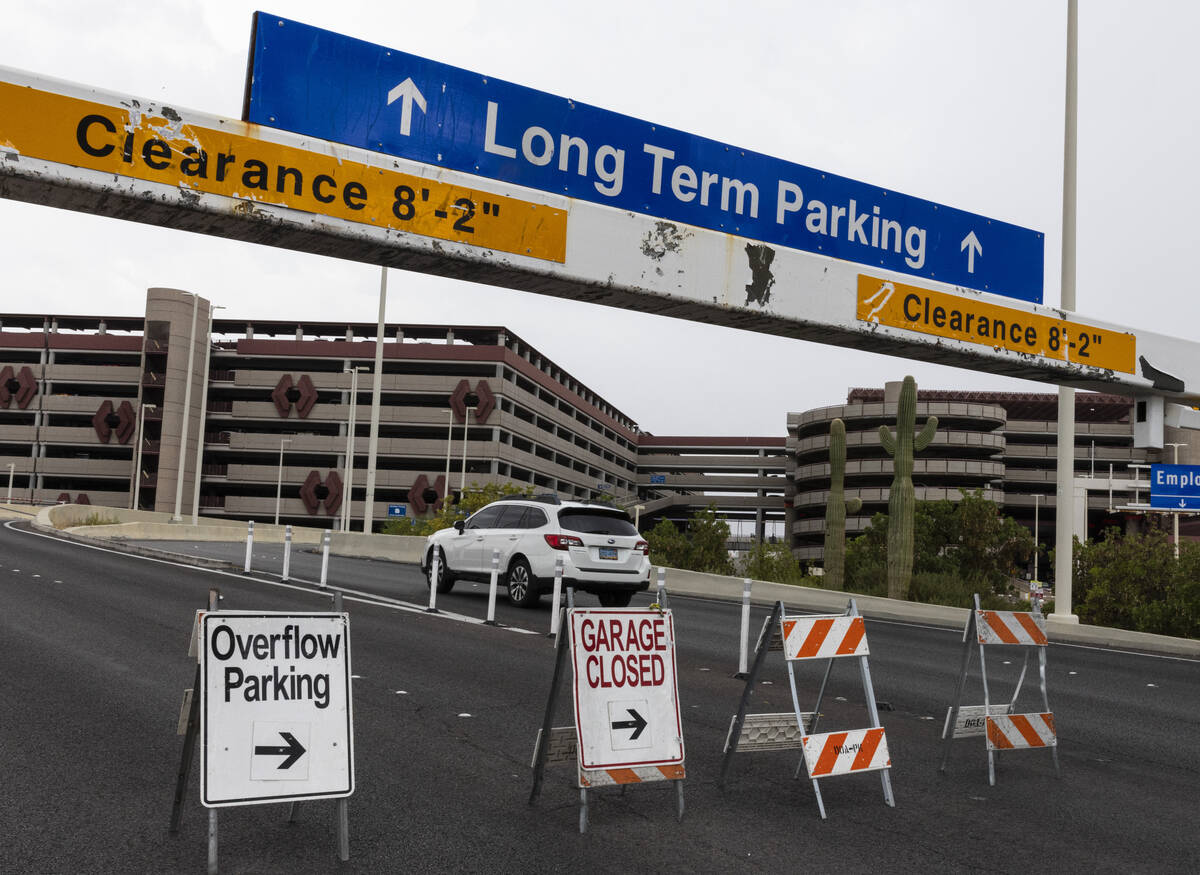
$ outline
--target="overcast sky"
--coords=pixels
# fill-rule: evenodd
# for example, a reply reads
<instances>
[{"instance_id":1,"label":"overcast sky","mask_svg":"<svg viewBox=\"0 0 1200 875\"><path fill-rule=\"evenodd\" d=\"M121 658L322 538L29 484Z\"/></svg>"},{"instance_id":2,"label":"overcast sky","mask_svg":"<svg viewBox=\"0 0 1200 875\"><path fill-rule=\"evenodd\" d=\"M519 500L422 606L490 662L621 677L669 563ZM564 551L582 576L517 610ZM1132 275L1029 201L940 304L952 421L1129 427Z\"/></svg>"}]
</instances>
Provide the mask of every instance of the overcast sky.
<instances>
[{"instance_id":1,"label":"overcast sky","mask_svg":"<svg viewBox=\"0 0 1200 875\"><path fill-rule=\"evenodd\" d=\"M460 0L450 3L282 0L274 5L193 0L52 0L8 5L0 35L0 65L233 118L240 116L252 12L255 8L566 97L1046 233L1044 302L1058 303L1060 279L1066 0L838 0L741 0L727 3L608 0L601 4ZM1077 313L1192 339L1200 310L1194 267L1200 182L1195 34L1200 32L1200 3L1082 0L1080 14L1079 207ZM785 434L786 412L842 402L850 386L877 386L911 372L922 387L1051 391L1052 387L821 345L637 314L392 270L387 318L393 321L505 324L654 434ZM376 321L379 268L3 200L0 204L0 312L141 315L148 286L169 286L193 291L229 308L223 316Z\"/></svg>"}]
</instances>

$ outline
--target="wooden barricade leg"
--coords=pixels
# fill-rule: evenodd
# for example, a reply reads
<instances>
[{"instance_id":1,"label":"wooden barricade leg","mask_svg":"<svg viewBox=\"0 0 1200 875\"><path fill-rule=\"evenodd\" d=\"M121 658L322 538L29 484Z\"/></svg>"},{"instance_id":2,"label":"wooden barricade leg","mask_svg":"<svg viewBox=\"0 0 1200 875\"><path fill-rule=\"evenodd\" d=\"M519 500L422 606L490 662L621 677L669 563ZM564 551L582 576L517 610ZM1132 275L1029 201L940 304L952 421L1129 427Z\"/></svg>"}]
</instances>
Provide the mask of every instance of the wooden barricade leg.
<instances>
[{"instance_id":1,"label":"wooden barricade leg","mask_svg":"<svg viewBox=\"0 0 1200 875\"><path fill-rule=\"evenodd\" d=\"M534 779L529 801L530 806L538 799L542 787L551 731L563 667L566 657L568 634L559 634L556 641L556 653L552 679L542 726L537 739L534 760ZM566 613L564 609L561 613L559 627L561 633L564 625ZM584 807L586 810L586 795L584 795ZM554 609L559 610L557 604Z\"/></svg>"},{"instance_id":2,"label":"wooden barricade leg","mask_svg":"<svg viewBox=\"0 0 1200 875\"><path fill-rule=\"evenodd\" d=\"M1040 684L1042 700L1045 712L1050 713L1051 711L1048 701L1048 696L1046 678L1046 647L1039 647L1039 668ZM1058 736L1055 732L1055 744L1051 746L1052 757L1057 777L1061 777L1061 773L1058 754Z\"/></svg>"},{"instance_id":3,"label":"wooden barricade leg","mask_svg":"<svg viewBox=\"0 0 1200 875\"><path fill-rule=\"evenodd\" d=\"M958 688L953 699L951 708L944 731L943 754L939 772L945 774L951 747L954 737L954 730L958 717L967 680L972 651L971 634L974 630L975 620L975 613L971 611L964 629L963 638L963 652L960 668Z\"/></svg>"},{"instance_id":4,"label":"wooden barricade leg","mask_svg":"<svg viewBox=\"0 0 1200 875\"><path fill-rule=\"evenodd\" d=\"M776 602L770 615L765 622L757 644L754 662L749 672L736 716L730 730L718 783L719 788L723 791L729 767L736 752L750 699L756 681L766 657L775 626L781 620L783 609L782 602Z\"/></svg>"}]
</instances>

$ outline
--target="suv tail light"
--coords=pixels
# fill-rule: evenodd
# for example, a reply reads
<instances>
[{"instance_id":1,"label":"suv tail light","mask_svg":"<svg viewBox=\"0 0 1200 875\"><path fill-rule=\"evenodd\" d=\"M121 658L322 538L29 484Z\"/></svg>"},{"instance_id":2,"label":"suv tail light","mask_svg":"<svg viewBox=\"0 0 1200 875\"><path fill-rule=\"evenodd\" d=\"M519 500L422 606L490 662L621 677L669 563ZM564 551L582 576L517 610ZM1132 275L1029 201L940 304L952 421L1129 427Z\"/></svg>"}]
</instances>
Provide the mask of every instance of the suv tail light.
<instances>
[{"instance_id":1,"label":"suv tail light","mask_svg":"<svg viewBox=\"0 0 1200 875\"><path fill-rule=\"evenodd\" d=\"M551 548L557 550L566 550L572 547L583 547L583 543L581 539L575 536L556 534L545 534L544 539Z\"/></svg>"},{"instance_id":2,"label":"suv tail light","mask_svg":"<svg viewBox=\"0 0 1200 875\"><path fill-rule=\"evenodd\" d=\"M636 551L640 551L644 555L648 556L649 552L649 547L648 542L641 540L635 544L634 549Z\"/></svg>"}]
</instances>

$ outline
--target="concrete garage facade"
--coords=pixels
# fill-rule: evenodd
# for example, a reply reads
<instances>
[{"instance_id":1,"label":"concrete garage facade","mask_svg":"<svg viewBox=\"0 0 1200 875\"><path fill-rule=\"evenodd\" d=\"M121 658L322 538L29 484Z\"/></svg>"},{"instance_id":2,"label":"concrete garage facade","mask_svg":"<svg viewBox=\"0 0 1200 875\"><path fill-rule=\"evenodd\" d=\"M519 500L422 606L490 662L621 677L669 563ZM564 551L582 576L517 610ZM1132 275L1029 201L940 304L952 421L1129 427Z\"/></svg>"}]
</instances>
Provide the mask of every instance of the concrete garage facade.
<instances>
[{"instance_id":1,"label":"concrete garage facade","mask_svg":"<svg viewBox=\"0 0 1200 875\"><path fill-rule=\"evenodd\" d=\"M0 315L0 474L14 465L14 497L41 503L64 501L129 507L133 501L137 446L142 448L137 490L141 509L192 513L196 440L204 438L198 509L205 516L266 520L274 518L277 480L282 475L280 521L333 526L344 511L339 497L344 483L352 366L365 369L358 374L351 518L361 522L365 490L376 328L375 324L215 319L209 335L209 302L180 290L150 289L145 318ZM407 504L409 513L427 511L426 488L436 491L434 505L463 484L516 481L572 498L611 497L628 500L636 496L638 427L630 418L506 328L388 324L385 338L374 520L384 519L389 504Z\"/></svg>"},{"instance_id":2,"label":"concrete garage facade","mask_svg":"<svg viewBox=\"0 0 1200 875\"><path fill-rule=\"evenodd\" d=\"M364 509L376 324L215 318L208 301L180 290L150 289L144 317L0 315L0 489L11 466L17 500L132 506L154 511L220 517L272 521L278 487L280 521L336 528L346 512L359 529ZM378 526L391 504L404 504L409 515L424 513L464 485L512 482L572 498L608 497L640 515L645 529L664 517L679 522L711 503L744 539L782 534L800 559L820 561L829 484L828 439L830 420L843 418L848 431L847 496L862 497L865 509L847 520L848 534L857 534L887 505L893 464L878 442L878 426L894 426L899 384L850 390L846 403L786 415L786 436L654 435L504 326L386 325L376 486L371 516ZM1053 541L1057 394L919 390L917 422L935 414L941 422L933 444L915 459L914 482L919 500L954 499L977 488L1031 529L1037 508L1040 541ZM1126 464L1171 461L1170 451L1134 449L1131 399L1082 391L1076 395L1076 475L1127 475ZM358 369L351 502L343 508L353 367ZM1089 494L1089 530L1126 520L1110 511L1106 492ZM1165 440L1183 442L1180 462L1200 462L1200 441L1170 427ZM198 440L202 442L199 496L193 496Z\"/></svg>"},{"instance_id":3,"label":"concrete garage facade","mask_svg":"<svg viewBox=\"0 0 1200 875\"><path fill-rule=\"evenodd\" d=\"M939 429L930 447L914 456L913 479L917 500L958 500L964 492L981 489L984 496L998 503L1003 512L1032 530L1037 519L1039 541L1053 545L1056 481L1057 393L974 392L918 389L916 416L918 427L932 414L939 418ZM861 497L864 509L846 519L848 537L862 533L876 512L886 513L893 470L892 460L879 443L879 425L895 428L899 381L880 388L851 388L846 403L788 415L789 476L791 509L788 527L797 558L819 562L823 557L824 515L830 480L828 454L830 421L841 417L847 428L846 498ZM1076 392L1075 474L1108 478L1110 463L1116 478L1131 476L1128 464L1172 461L1163 451L1134 448L1133 401L1123 395ZM1107 525L1132 525L1136 517L1111 510L1107 490L1088 493L1088 535L1092 537ZM1182 430L1168 429L1167 441L1188 441ZM1112 504L1125 504L1132 497L1118 493ZM1180 462L1193 458L1184 452Z\"/></svg>"}]
</instances>

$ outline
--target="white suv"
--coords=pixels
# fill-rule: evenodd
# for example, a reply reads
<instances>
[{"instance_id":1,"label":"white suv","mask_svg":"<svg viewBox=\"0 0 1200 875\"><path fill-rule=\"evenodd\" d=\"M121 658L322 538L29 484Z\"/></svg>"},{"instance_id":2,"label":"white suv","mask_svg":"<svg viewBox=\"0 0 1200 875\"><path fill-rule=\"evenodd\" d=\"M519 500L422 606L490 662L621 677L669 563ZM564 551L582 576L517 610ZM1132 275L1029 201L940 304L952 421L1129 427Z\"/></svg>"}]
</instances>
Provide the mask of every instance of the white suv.
<instances>
[{"instance_id":1,"label":"white suv","mask_svg":"<svg viewBox=\"0 0 1200 875\"><path fill-rule=\"evenodd\" d=\"M438 555L437 592L449 592L457 579L489 581L493 549L499 551L499 568L512 604L532 608L543 593L552 590L557 558L564 562L564 586L598 595L602 607L627 607L634 593L648 589L650 567L648 546L624 511L605 504L559 500L555 495L506 497L487 505L467 519L428 537L420 565L431 585L433 558Z\"/></svg>"}]
</instances>

